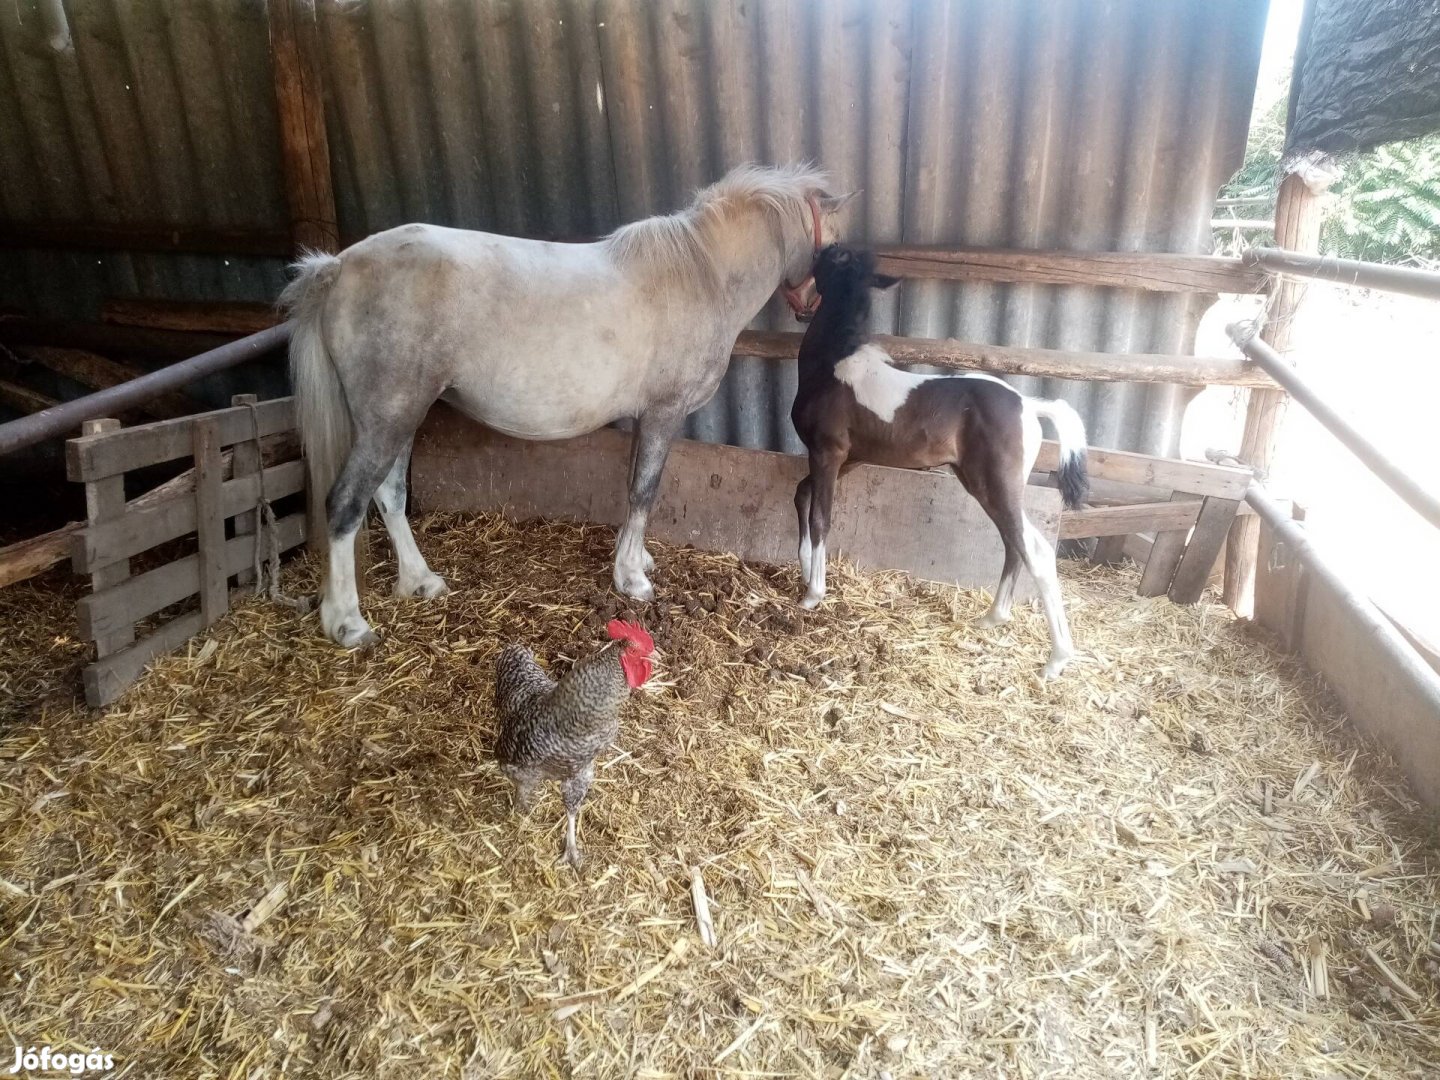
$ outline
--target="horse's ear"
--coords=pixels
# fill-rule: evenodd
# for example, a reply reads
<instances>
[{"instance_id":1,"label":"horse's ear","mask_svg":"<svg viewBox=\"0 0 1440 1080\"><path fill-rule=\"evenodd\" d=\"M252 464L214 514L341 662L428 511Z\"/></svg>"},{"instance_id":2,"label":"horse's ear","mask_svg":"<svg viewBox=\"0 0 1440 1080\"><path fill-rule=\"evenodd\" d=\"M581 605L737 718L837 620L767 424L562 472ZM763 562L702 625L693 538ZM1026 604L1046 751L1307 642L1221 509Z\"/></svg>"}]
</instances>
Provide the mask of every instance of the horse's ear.
<instances>
[{"instance_id":1,"label":"horse's ear","mask_svg":"<svg viewBox=\"0 0 1440 1080\"><path fill-rule=\"evenodd\" d=\"M883 290L891 288L900 282L901 278L877 273L871 275L869 284L874 288Z\"/></svg>"},{"instance_id":2,"label":"horse's ear","mask_svg":"<svg viewBox=\"0 0 1440 1080\"><path fill-rule=\"evenodd\" d=\"M818 202L822 210L828 214L837 212L860 194L860 190L834 196L822 193L818 197Z\"/></svg>"}]
</instances>

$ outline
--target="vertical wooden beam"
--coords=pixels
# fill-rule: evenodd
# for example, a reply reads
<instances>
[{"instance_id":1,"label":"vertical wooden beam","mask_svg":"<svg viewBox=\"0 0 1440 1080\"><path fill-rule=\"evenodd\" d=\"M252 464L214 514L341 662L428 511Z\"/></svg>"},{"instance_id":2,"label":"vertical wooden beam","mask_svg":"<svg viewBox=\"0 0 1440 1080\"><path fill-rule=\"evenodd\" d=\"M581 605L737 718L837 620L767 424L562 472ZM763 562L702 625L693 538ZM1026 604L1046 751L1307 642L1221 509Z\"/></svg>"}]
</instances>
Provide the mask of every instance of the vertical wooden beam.
<instances>
[{"instance_id":1,"label":"vertical wooden beam","mask_svg":"<svg viewBox=\"0 0 1440 1080\"><path fill-rule=\"evenodd\" d=\"M258 440L245 440L234 444L232 452L232 477L236 479L251 475L258 475L262 467L261 448ZM256 510L248 510L234 516L234 534L238 537L255 535L258 524ZM232 406L238 407L257 404L258 398L253 394L232 395ZM255 576L253 568L247 567L237 573L237 585L245 586L254 582Z\"/></svg>"},{"instance_id":2,"label":"vertical wooden beam","mask_svg":"<svg viewBox=\"0 0 1440 1080\"><path fill-rule=\"evenodd\" d=\"M219 620L228 610L228 576L226 568L226 545L222 486L223 470L218 423L211 415L196 421L192 429L193 435L199 575L202 623L208 626Z\"/></svg>"},{"instance_id":3,"label":"vertical wooden beam","mask_svg":"<svg viewBox=\"0 0 1440 1080\"><path fill-rule=\"evenodd\" d=\"M126 511L126 502L123 473L85 483L87 521L92 526L123 517ZM94 570L91 575L92 591L97 592L120 583L130 576L130 560L126 558ZM133 625L95 638L97 658L107 657L133 643L135 639ZM88 436L119 430L121 426L117 419L98 419L82 422L82 435Z\"/></svg>"},{"instance_id":4,"label":"vertical wooden beam","mask_svg":"<svg viewBox=\"0 0 1440 1080\"><path fill-rule=\"evenodd\" d=\"M295 247L334 252L340 247L324 109L324 94L318 29L314 0L266 0L280 132L282 165L293 240Z\"/></svg>"},{"instance_id":5,"label":"vertical wooden beam","mask_svg":"<svg viewBox=\"0 0 1440 1080\"><path fill-rule=\"evenodd\" d=\"M1309 254L1318 253L1322 216L1321 199L1297 173L1290 173L1281 184L1276 207L1275 241L1278 248ZM1287 397L1283 390L1251 389L1249 395L1244 433L1238 458L1264 477L1271 467ZM1234 520L1227 546L1223 600L1239 615L1248 616L1253 612L1255 571L1258 551L1259 527L1257 518L1247 515ZM1280 276L1273 283L1266 323L1260 337L1282 355L1289 349L1294 321L1307 287L1305 280Z\"/></svg>"}]
</instances>

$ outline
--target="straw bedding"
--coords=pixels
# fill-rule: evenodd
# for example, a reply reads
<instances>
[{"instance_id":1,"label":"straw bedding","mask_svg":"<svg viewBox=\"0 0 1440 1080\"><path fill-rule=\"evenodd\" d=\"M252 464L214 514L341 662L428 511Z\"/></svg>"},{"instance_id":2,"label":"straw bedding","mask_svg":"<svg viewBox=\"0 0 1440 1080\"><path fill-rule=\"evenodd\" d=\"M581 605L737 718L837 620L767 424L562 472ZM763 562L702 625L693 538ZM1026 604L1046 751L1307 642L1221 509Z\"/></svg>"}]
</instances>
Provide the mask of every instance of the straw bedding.
<instances>
[{"instance_id":1,"label":"straw bedding","mask_svg":"<svg viewBox=\"0 0 1440 1080\"><path fill-rule=\"evenodd\" d=\"M507 788L489 759L491 659L503 643L521 639L557 668L600 644L604 617L625 609L608 589L611 530L436 516L417 523L422 548L457 590L439 602L390 601L384 568L372 573L365 607L386 641L366 656L337 652L308 618L252 600L100 715L73 702L81 647L65 636L72 594L19 587L0 593L0 690L18 714L0 736L0 1028L13 1043L111 1051L119 1074L137 1077L665 1077L1420 1076L1440 1058L1436 845L1389 762L1351 735L1317 689L1218 607L1136 600L1134 574L1066 566L1063 585L1083 659L1056 685L1035 682L1048 645L1039 613L1023 609L1005 630L974 629L984 596L836 566L825 610L798 612L795 569L743 566L732 558L657 546L659 603L639 612L664 651L657 684L626 707L619 747L605 755L581 828L588 861L579 876L557 866L563 813L552 789L527 821L510 816ZM701 940L691 869L698 868L717 940ZM286 588L313 586L313 569L298 564Z\"/></svg>"}]
</instances>

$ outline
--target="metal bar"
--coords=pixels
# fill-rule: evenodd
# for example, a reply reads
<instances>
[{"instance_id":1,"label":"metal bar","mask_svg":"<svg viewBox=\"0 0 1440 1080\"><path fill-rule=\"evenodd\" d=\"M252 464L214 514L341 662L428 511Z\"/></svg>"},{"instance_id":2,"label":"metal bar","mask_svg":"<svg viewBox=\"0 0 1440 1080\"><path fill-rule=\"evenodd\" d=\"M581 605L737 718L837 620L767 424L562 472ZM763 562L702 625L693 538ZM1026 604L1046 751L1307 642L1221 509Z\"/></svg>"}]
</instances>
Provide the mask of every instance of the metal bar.
<instances>
[{"instance_id":1,"label":"metal bar","mask_svg":"<svg viewBox=\"0 0 1440 1080\"><path fill-rule=\"evenodd\" d=\"M286 343L291 334L291 324L286 322L105 390L33 414L0 426L0 455L76 430L85 421L124 412L165 393L176 390L205 376L253 360Z\"/></svg>"},{"instance_id":2,"label":"metal bar","mask_svg":"<svg viewBox=\"0 0 1440 1080\"><path fill-rule=\"evenodd\" d=\"M1358 260L1298 253L1278 248L1254 247L1243 253L1242 260L1245 265L1257 267L1273 272L1411 295L1429 299L1440 299L1440 273L1416 268L1383 265Z\"/></svg>"},{"instance_id":3,"label":"metal bar","mask_svg":"<svg viewBox=\"0 0 1440 1080\"><path fill-rule=\"evenodd\" d=\"M1263 369L1413 509L1433 525L1440 529L1440 498L1425 489L1372 443L1358 432L1319 396L1277 352L1239 324L1229 324L1227 333L1249 358Z\"/></svg>"},{"instance_id":4,"label":"metal bar","mask_svg":"<svg viewBox=\"0 0 1440 1080\"><path fill-rule=\"evenodd\" d=\"M1245 498L1276 535L1307 568L1331 588L1346 611L1362 625L1391 657L1402 674L1435 711L1440 716L1440 677L1371 601L1353 590L1333 565L1320 554L1302 526L1291 520L1290 515L1266 493L1260 485L1252 483Z\"/></svg>"}]
</instances>

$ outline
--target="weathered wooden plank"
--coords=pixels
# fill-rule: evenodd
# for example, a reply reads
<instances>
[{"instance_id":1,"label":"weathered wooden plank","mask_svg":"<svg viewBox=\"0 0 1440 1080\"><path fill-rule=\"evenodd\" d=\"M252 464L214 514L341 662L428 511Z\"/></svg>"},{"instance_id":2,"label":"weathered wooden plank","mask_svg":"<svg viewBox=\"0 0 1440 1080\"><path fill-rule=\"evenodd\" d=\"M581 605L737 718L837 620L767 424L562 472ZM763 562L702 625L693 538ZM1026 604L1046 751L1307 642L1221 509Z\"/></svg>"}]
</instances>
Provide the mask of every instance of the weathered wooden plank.
<instances>
[{"instance_id":1,"label":"weathered wooden plank","mask_svg":"<svg viewBox=\"0 0 1440 1080\"><path fill-rule=\"evenodd\" d=\"M212 416L199 418L192 428L196 479L194 503L195 507L199 588L203 623L208 626L217 621L228 611L228 577L225 555L226 540L221 473L221 454L216 423Z\"/></svg>"},{"instance_id":2,"label":"weathered wooden plank","mask_svg":"<svg viewBox=\"0 0 1440 1080\"><path fill-rule=\"evenodd\" d=\"M1186 527L1157 533L1145 561L1138 594L1145 597L1159 596L1168 593L1178 565L1184 553L1190 529ZM1192 493L1176 491L1171 496L1173 503L1195 503L1195 513L1198 518L1201 496Z\"/></svg>"},{"instance_id":3,"label":"weathered wooden plank","mask_svg":"<svg viewBox=\"0 0 1440 1080\"><path fill-rule=\"evenodd\" d=\"M30 578L68 559L80 557L75 550L75 537L87 527L84 522L72 522L50 532L0 548L0 587ZM194 490L193 469L187 471L128 502L127 514L146 509ZM262 440L262 459L266 464L292 457L299 452L299 444L294 432L282 432ZM300 473L298 482L303 485L303 464L296 462L291 466ZM221 460L225 470L230 468L231 452L227 451ZM280 482L288 484L297 481L286 479Z\"/></svg>"},{"instance_id":4,"label":"weathered wooden plank","mask_svg":"<svg viewBox=\"0 0 1440 1080\"><path fill-rule=\"evenodd\" d=\"M92 527L105 524L123 515L126 505L123 475L113 475L87 482L85 486L88 524ZM97 657L103 658L124 648L134 642L133 621L119 620L106 630L97 634L85 635L95 643ZM93 594L119 585L130 578L129 559L119 559L110 563L93 567L90 572ZM105 418L83 422L82 437L100 438L111 437L119 432L119 420Z\"/></svg>"},{"instance_id":5,"label":"weathered wooden plank","mask_svg":"<svg viewBox=\"0 0 1440 1080\"><path fill-rule=\"evenodd\" d=\"M0 403L9 408L23 415L28 415L58 406L60 402L56 399L11 381L0 379Z\"/></svg>"},{"instance_id":6,"label":"weathered wooden plank","mask_svg":"<svg viewBox=\"0 0 1440 1080\"><path fill-rule=\"evenodd\" d=\"M256 333L283 321L273 304L232 301L193 301L145 298L112 298L106 300L101 309L102 321L111 324L160 330L246 335Z\"/></svg>"},{"instance_id":7,"label":"weathered wooden plank","mask_svg":"<svg viewBox=\"0 0 1440 1080\"><path fill-rule=\"evenodd\" d=\"M295 246L333 252L340 246L324 109L322 69L314 0L266 0L279 122L282 168Z\"/></svg>"},{"instance_id":8,"label":"weathered wooden plank","mask_svg":"<svg viewBox=\"0 0 1440 1080\"><path fill-rule=\"evenodd\" d=\"M1213 464L1157 457L1115 450L1108 450L1091 447L1087 453L1087 468L1091 477L1161 489L1163 493L1178 491L1237 500L1242 498L1249 485L1251 475L1248 471ZM1058 466L1058 446L1053 440L1043 440L1034 469L1041 472L1053 472Z\"/></svg>"},{"instance_id":9,"label":"weathered wooden plank","mask_svg":"<svg viewBox=\"0 0 1440 1080\"><path fill-rule=\"evenodd\" d=\"M1199 512L1199 505L1194 502L1155 502L1136 505L1091 507L1076 511L1066 510L1061 517L1059 535L1061 539L1122 536L1130 533L1187 529L1194 525Z\"/></svg>"},{"instance_id":10,"label":"weathered wooden plank","mask_svg":"<svg viewBox=\"0 0 1440 1080\"><path fill-rule=\"evenodd\" d=\"M17 352L24 359L42 366L91 390L102 390L142 376L145 372L129 365L119 363L97 353L86 350L60 348L49 346L20 347ZM170 419L193 414L204 408L200 403L179 393L169 393L150 399L138 407L141 412L159 419Z\"/></svg>"},{"instance_id":11,"label":"weathered wooden plank","mask_svg":"<svg viewBox=\"0 0 1440 1080\"><path fill-rule=\"evenodd\" d=\"M1102 286L1169 292L1257 293L1265 289L1266 275L1236 259L1214 256L1143 252L1101 252L939 248L905 245L888 245L877 248L882 273L911 278L1014 283Z\"/></svg>"},{"instance_id":12,"label":"weathered wooden plank","mask_svg":"<svg viewBox=\"0 0 1440 1080\"><path fill-rule=\"evenodd\" d=\"M172 651L204 629L201 613L197 611L175 618L124 650L90 664L82 674L88 705L99 707L112 703L132 684L148 663L160 654Z\"/></svg>"},{"instance_id":13,"label":"weathered wooden plank","mask_svg":"<svg viewBox=\"0 0 1440 1080\"><path fill-rule=\"evenodd\" d=\"M85 436L67 441L67 474L72 481L89 481L191 455L193 451L191 428L194 418L184 417L173 420L159 421L97 436ZM295 427L293 397L284 397L261 402L255 411L261 439ZM217 419L219 444L226 446L254 437L251 411L246 408L231 408L210 414Z\"/></svg>"},{"instance_id":14,"label":"weathered wooden plank","mask_svg":"<svg viewBox=\"0 0 1440 1080\"><path fill-rule=\"evenodd\" d=\"M140 224L110 225L91 222L59 223L34 223L6 222L0 229L0 249L29 248L64 248L101 251L167 252L195 254L286 256L292 252L288 233L269 229L200 227Z\"/></svg>"},{"instance_id":15,"label":"weathered wooden plank","mask_svg":"<svg viewBox=\"0 0 1440 1080\"><path fill-rule=\"evenodd\" d=\"M90 639L110 632L115 626L128 625L196 594L200 587L199 559L194 554L131 578L118 586L85 597L76 605L81 636ZM253 563L253 538L240 537L228 540L225 545L224 568L228 576ZM304 513L295 513L277 521L277 539L282 552L304 541Z\"/></svg>"},{"instance_id":16,"label":"weathered wooden plank","mask_svg":"<svg viewBox=\"0 0 1440 1080\"><path fill-rule=\"evenodd\" d=\"M873 335L870 341L884 349L900 365L922 364L965 372L969 371L1087 380L1139 382L1197 386L1220 385L1274 387L1273 381L1261 370L1239 358L1151 354L1086 352L983 344L955 340ZM733 350L734 354L776 360L795 360L802 334L748 330L741 333Z\"/></svg>"},{"instance_id":17,"label":"weathered wooden plank","mask_svg":"<svg viewBox=\"0 0 1440 1080\"><path fill-rule=\"evenodd\" d=\"M1229 529L1236 516L1238 501L1211 496L1205 499L1188 543L1177 567L1169 589L1169 598L1176 604L1192 604L1199 600L1221 553Z\"/></svg>"},{"instance_id":18,"label":"weathered wooden plank","mask_svg":"<svg viewBox=\"0 0 1440 1080\"><path fill-rule=\"evenodd\" d=\"M259 440L244 440L232 446L232 475L236 478L259 474L262 467L262 454ZM254 509L235 513L233 529L235 536L254 535L259 515ZM232 407L247 407L258 404L258 397L253 394L232 395ZM253 567L241 569L237 576L237 585L243 586L253 583L255 575ZM279 497L261 485L267 498Z\"/></svg>"},{"instance_id":19,"label":"weathered wooden plank","mask_svg":"<svg viewBox=\"0 0 1440 1080\"><path fill-rule=\"evenodd\" d=\"M72 559L77 573L88 573L92 567L135 555L163 543L198 530L193 474L188 474L190 482L174 491L171 497L136 508L134 502L124 516L87 530L74 543ZM260 486L258 474L224 481L221 488L222 516L229 517L252 512L258 501ZM304 462L298 460L265 469L266 492L272 500L301 491L305 482Z\"/></svg>"},{"instance_id":20,"label":"weathered wooden plank","mask_svg":"<svg viewBox=\"0 0 1440 1080\"><path fill-rule=\"evenodd\" d=\"M444 406L437 406L419 431L412 460L411 495L418 510L499 510L517 518L542 517L619 524L625 515L630 436L610 429L562 442L524 442L487 431ZM1003 549L994 526L950 474L859 466L840 480L830 543L859 565L872 569L898 569L933 581L994 589L1003 560ZM803 457L682 440L675 442L650 522L649 534L663 541L734 553L745 560L793 565L798 541L793 503L794 488L808 468ZM1026 490L1027 515L1052 543L1057 533L1059 495L1055 490L1033 487ZM1034 595L1027 575L1022 575L1022 595Z\"/></svg>"}]
</instances>

